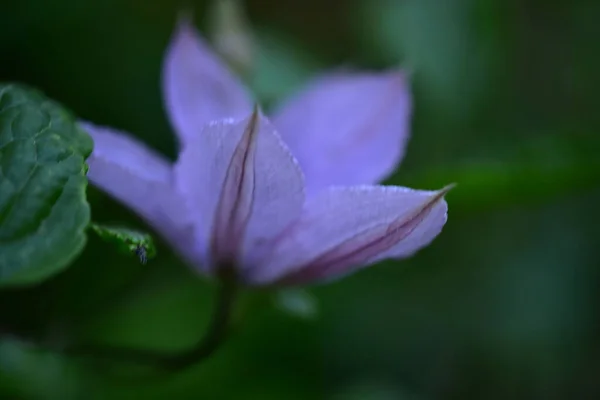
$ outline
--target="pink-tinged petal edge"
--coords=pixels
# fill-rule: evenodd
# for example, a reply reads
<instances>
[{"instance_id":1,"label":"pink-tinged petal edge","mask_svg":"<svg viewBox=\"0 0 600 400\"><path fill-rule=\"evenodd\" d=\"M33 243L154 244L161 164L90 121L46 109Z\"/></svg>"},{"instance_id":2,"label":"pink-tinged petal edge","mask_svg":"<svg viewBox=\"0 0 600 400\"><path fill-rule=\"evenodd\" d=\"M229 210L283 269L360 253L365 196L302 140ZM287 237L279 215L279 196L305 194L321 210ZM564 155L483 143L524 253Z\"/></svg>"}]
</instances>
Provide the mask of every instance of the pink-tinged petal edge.
<instances>
[{"instance_id":1,"label":"pink-tinged petal edge","mask_svg":"<svg viewBox=\"0 0 600 400\"><path fill-rule=\"evenodd\" d=\"M188 14L181 14L177 26L167 50L164 58L162 76L162 86L165 105L168 116L181 144L184 145L198 136L206 123L227 118L241 118L249 114L253 108L251 98L241 82L209 47L193 26L191 18Z\"/></svg>"},{"instance_id":2,"label":"pink-tinged petal edge","mask_svg":"<svg viewBox=\"0 0 600 400\"><path fill-rule=\"evenodd\" d=\"M271 240L275 237L300 214L304 200L304 183L302 173L295 160L270 123L259 111L255 110L252 115L241 120L227 120L210 123L183 151L176 165L177 186L179 191L187 201L196 225L196 253L203 255L193 263L200 266L205 272L213 274L216 264L231 262L241 269L261 257Z\"/></svg>"},{"instance_id":3,"label":"pink-tinged petal edge","mask_svg":"<svg viewBox=\"0 0 600 400\"><path fill-rule=\"evenodd\" d=\"M267 262L254 269L248 278L255 285L295 285L326 281L337 278L386 258L406 258L427 245L439 234L447 219L447 204L443 198L452 186L446 187L438 191L421 191L398 187L372 186L331 188L309 199L299 220L286 231Z\"/></svg>"},{"instance_id":4,"label":"pink-tinged petal edge","mask_svg":"<svg viewBox=\"0 0 600 400\"><path fill-rule=\"evenodd\" d=\"M388 176L396 169L404 154L410 131L411 99L407 74L398 69L379 73L341 71L329 73L317 78L303 90L285 103L274 113L273 122L299 162L306 177L307 190L312 193L333 185L350 185L375 184Z\"/></svg>"}]
</instances>

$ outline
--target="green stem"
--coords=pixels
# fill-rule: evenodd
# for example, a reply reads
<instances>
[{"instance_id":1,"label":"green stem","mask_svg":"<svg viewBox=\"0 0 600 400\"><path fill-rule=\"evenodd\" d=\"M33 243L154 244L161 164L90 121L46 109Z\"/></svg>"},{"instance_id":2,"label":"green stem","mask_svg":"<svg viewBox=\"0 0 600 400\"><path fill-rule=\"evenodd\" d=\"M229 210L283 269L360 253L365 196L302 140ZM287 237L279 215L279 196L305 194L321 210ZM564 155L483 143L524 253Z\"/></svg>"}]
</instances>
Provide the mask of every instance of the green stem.
<instances>
[{"instance_id":1,"label":"green stem","mask_svg":"<svg viewBox=\"0 0 600 400\"><path fill-rule=\"evenodd\" d=\"M117 346L91 345L79 345L65 348L60 351L69 356L98 358L149 365L172 370L181 370L208 358L216 352L227 335L236 293L236 284L234 280L222 280L215 304L214 312L207 333L193 348L176 353L145 349L141 349Z\"/></svg>"}]
</instances>

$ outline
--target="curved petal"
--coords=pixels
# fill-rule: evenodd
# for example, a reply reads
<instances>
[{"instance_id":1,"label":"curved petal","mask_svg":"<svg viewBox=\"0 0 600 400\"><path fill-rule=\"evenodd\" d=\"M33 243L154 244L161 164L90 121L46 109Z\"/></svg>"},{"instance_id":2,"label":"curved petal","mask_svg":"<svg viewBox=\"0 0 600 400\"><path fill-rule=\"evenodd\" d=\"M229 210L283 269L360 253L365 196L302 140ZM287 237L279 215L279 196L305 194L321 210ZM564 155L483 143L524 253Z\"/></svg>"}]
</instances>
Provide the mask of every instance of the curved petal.
<instances>
[{"instance_id":1,"label":"curved petal","mask_svg":"<svg viewBox=\"0 0 600 400\"><path fill-rule=\"evenodd\" d=\"M176 30L166 53L163 65L162 82L163 93L166 109L172 125L177 133L180 143L184 145L198 135L205 124L211 121L227 118L241 118L249 114L252 109L252 103L250 97L240 81L229 71L227 67L210 49L194 28L188 17L181 17Z\"/></svg>"},{"instance_id":2,"label":"curved petal","mask_svg":"<svg viewBox=\"0 0 600 400\"><path fill-rule=\"evenodd\" d=\"M309 199L300 220L284 236L266 264L255 270L251 278L255 284L303 284L335 278L386 258L405 258L427 245L439 234L446 221L447 205L443 198L450 187L437 191L420 191L398 187L372 186L331 188Z\"/></svg>"},{"instance_id":3,"label":"curved petal","mask_svg":"<svg viewBox=\"0 0 600 400\"><path fill-rule=\"evenodd\" d=\"M94 149L87 161L89 166L88 177L91 183L98 187L133 210L161 232L170 235L173 227L182 222L181 204L177 204L177 200L172 189L172 170L169 162L154 151L124 132L105 127L98 126L87 122L80 122L80 126L91 135L94 142Z\"/></svg>"},{"instance_id":4,"label":"curved petal","mask_svg":"<svg viewBox=\"0 0 600 400\"><path fill-rule=\"evenodd\" d=\"M411 105L409 89L405 74L399 71L381 73L366 73L336 72L321 77L280 109L273 119L284 140L298 160L306 176L307 189L313 192L332 185L372 184L380 181L393 172L403 155L409 132Z\"/></svg>"},{"instance_id":5,"label":"curved petal","mask_svg":"<svg viewBox=\"0 0 600 400\"><path fill-rule=\"evenodd\" d=\"M300 214L304 200L304 187L303 176L295 160L283 143L268 120L256 111L250 117L236 121L228 120L210 123L182 152L176 167L177 187L187 201L193 217L197 223L197 252L204 255L198 262L212 269L217 264L232 262L241 268L251 265L260 258L272 239Z\"/></svg>"}]
</instances>

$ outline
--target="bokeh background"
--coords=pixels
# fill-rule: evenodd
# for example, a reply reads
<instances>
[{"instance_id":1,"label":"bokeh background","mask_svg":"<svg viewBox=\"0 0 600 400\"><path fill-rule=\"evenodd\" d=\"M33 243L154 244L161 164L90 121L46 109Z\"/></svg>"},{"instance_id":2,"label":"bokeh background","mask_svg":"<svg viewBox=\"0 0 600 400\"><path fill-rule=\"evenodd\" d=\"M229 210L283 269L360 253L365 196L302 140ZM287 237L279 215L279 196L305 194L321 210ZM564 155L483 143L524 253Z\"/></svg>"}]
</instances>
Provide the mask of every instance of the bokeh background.
<instances>
[{"instance_id":1,"label":"bokeh background","mask_svg":"<svg viewBox=\"0 0 600 400\"><path fill-rule=\"evenodd\" d=\"M273 306L246 307L231 338L213 358L180 374L128 380L105 366L29 350L23 343L5 338L0 342L0 398L5 399L435 399L600 399L600 189L600 50L600 2L589 0L249 0L243 4L254 41L254 70L246 80L267 108L299 88L310 77L324 69L345 65L377 69L400 65L412 70L415 115L407 157L389 182L431 190L455 181L459 185L448 197L450 218L441 237L409 261L383 263L330 285L308 288L318 307L314 315L302 317ZM161 104L159 77L162 58L181 5L170 0L3 0L0 6L0 81L19 81L36 86L86 119L128 130L172 158L176 145ZM22 332L51 340L74 336L88 340L172 349L187 348L199 338L208 321L215 287L192 273L160 242L159 256L145 267L92 236L73 267L38 287L0 292L0 319ZM88 190L94 220L144 228L139 218L92 187ZM193 9L198 27L208 35L216 25L209 1L188 1L185 6ZM249 293L242 304L256 304Z\"/></svg>"}]
</instances>

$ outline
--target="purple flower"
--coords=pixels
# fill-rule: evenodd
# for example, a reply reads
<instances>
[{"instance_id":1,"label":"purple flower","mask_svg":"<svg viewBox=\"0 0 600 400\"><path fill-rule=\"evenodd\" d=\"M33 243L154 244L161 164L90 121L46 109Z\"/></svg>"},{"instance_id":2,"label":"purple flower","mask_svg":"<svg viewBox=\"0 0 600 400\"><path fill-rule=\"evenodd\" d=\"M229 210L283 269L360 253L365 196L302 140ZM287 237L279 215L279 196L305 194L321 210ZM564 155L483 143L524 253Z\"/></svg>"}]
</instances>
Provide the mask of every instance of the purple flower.
<instances>
[{"instance_id":1,"label":"purple flower","mask_svg":"<svg viewBox=\"0 0 600 400\"><path fill-rule=\"evenodd\" d=\"M81 123L94 139L95 149L88 161L90 181L137 212L163 236L189 264L202 273L216 276L224 266L233 267L239 280L248 285L303 284L332 279L387 258L405 258L427 245L439 234L446 220L447 205L443 198L449 189L422 191L399 187L374 185L393 171L402 157L408 136L410 113L410 98L405 76L399 70L382 73L333 72L318 79L274 113L271 122L257 108L242 85L209 49L187 20L181 20L167 52L163 68L163 89L167 111L180 143L180 156L174 164L123 132L86 123Z\"/></svg>"}]
</instances>

